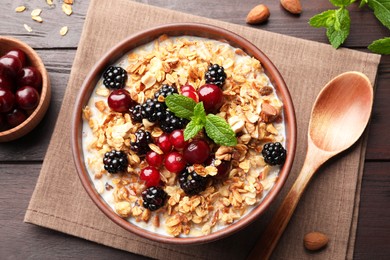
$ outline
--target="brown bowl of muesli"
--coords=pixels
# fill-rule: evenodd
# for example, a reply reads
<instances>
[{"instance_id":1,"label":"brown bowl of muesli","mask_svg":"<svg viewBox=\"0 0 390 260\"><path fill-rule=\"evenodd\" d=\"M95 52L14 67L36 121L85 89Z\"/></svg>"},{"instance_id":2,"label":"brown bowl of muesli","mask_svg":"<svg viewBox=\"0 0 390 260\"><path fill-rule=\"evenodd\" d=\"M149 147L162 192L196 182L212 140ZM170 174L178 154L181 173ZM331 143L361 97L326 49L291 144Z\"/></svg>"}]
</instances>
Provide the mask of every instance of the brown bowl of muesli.
<instances>
[{"instance_id":1,"label":"brown bowl of muesli","mask_svg":"<svg viewBox=\"0 0 390 260\"><path fill-rule=\"evenodd\" d=\"M123 228L143 237L160 242L180 244L205 243L225 237L243 228L258 218L268 207L278 194L286 180L292 165L296 146L296 125L294 109L289 92L281 75L269 59L253 44L236 34L224 29L204 24L185 23L159 26L131 36L110 50L94 67L85 80L78 96L73 116L72 135L72 146L74 159L81 182L89 195L99 208L113 221Z\"/></svg>"}]
</instances>

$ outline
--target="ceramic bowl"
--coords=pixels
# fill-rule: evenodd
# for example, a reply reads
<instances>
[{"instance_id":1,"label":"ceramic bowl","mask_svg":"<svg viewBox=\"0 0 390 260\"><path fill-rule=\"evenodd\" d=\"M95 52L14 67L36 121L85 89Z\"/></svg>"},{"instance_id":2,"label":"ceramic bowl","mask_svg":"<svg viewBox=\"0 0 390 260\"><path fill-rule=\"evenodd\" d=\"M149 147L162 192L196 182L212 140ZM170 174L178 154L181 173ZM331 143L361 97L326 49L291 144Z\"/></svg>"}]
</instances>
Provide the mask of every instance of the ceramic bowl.
<instances>
[{"instance_id":1,"label":"ceramic bowl","mask_svg":"<svg viewBox=\"0 0 390 260\"><path fill-rule=\"evenodd\" d=\"M42 119L48 109L51 97L51 90L50 86L49 77L45 67L42 61L36 52L28 45L20 40L9 37L0 36L0 56L2 56L8 51L12 49L19 49L23 51L26 55L27 59L27 65L32 66L38 69L42 76L42 86L39 103L37 107L33 111L24 122L13 128L0 132L0 142L6 142L14 140L19 138L25 135L35 128Z\"/></svg>"},{"instance_id":2,"label":"ceramic bowl","mask_svg":"<svg viewBox=\"0 0 390 260\"><path fill-rule=\"evenodd\" d=\"M209 25L201 24L186 23L184 24L170 24L157 27L134 34L118 44L105 54L97 63L86 78L81 88L76 104L73 115L72 136L72 143L73 155L78 174L85 189L95 204L114 222L123 228L142 237L159 242L175 244L193 244L210 242L230 235L237 231L242 229L258 218L261 214L265 212L278 195L288 176L293 162L295 152L296 140L296 122L293 104L287 87L280 73L267 56L249 41L234 33L224 29ZM136 47L152 41L164 34L171 36L197 36L227 42L232 46L240 48L250 55L258 59L261 63L266 73L275 87L277 94L284 104L283 110L286 130L286 148L288 152L286 161L279 174L278 180L263 201L249 213L237 221L227 227L209 234L196 237L171 237L154 233L134 225L117 215L107 204L98 193L87 170L82 147L82 140L83 136L82 127L82 111L85 107L91 95L93 90L105 69L125 54Z\"/></svg>"}]
</instances>

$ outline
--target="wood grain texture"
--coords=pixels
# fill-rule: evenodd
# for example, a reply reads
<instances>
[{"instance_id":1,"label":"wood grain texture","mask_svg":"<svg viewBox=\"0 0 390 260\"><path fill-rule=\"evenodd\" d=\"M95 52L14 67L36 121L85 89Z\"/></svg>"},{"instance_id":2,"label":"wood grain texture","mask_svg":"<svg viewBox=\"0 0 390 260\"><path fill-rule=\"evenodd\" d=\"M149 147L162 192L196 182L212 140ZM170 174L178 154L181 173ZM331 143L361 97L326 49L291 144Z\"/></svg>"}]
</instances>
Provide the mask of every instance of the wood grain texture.
<instances>
[{"instance_id":1,"label":"wood grain texture","mask_svg":"<svg viewBox=\"0 0 390 260\"><path fill-rule=\"evenodd\" d=\"M76 0L73 7L74 13L68 17L61 10L59 1L53 1L57 4L51 8L42 0L3 0L0 15L0 35L12 36L24 41L37 50L49 72L52 86L52 99L48 112L38 127L25 137L16 141L0 145L0 182L3 186L0 190L0 259L60 259L66 258L89 259L105 259L119 257L134 259L145 259L143 257L99 245L50 230L21 223L41 167L41 166L60 107L81 33L89 2L85 0ZM363 181L360 211L354 259L384 259L390 255L390 249L387 242L390 241L390 210L387 206L390 198L390 134L390 56L383 56L380 64L377 79L374 107L370 126ZM303 11L300 16L294 16L284 11L277 0L266 0L262 2L270 8L271 16L266 24L252 27L315 41L327 43L324 29L311 28L307 22L311 16L332 7L328 0L319 1L301 0ZM227 0L218 2L206 0L193 1L187 0L137 0L139 2L242 25L246 26L245 17L251 8L260 3L256 0L239 1L235 0ZM352 24L350 36L343 46L363 51L374 40L388 36L390 32L378 22L368 8L359 9L356 3L350 7ZM35 8L43 8L42 17L44 22L40 24L31 20L30 11ZM29 9L23 13L17 13L13 10L22 3ZM59 33L60 28L65 25L69 27L67 36L61 37ZM29 24L33 29L32 34L26 31L22 24Z\"/></svg>"}]
</instances>

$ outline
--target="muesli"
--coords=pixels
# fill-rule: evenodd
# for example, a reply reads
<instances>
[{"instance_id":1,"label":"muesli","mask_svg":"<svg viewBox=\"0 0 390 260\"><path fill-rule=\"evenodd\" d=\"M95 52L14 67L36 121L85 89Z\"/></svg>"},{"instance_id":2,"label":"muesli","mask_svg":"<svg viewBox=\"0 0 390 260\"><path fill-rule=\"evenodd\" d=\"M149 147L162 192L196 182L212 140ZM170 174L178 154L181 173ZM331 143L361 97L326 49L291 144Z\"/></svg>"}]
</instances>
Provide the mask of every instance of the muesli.
<instances>
[{"instance_id":1,"label":"muesli","mask_svg":"<svg viewBox=\"0 0 390 260\"><path fill-rule=\"evenodd\" d=\"M224 42L192 36L170 37L163 35L154 41L132 50L106 70L97 84L88 104L83 111L83 143L84 155L88 170L96 189L117 214L132 223L150 231L169 236L201 236L217 231L240 219L260 203L277 180L280 168L286 158L283 105L269 79L264 72L260 62L243 51Z\"/></svg>"}]
</instances>

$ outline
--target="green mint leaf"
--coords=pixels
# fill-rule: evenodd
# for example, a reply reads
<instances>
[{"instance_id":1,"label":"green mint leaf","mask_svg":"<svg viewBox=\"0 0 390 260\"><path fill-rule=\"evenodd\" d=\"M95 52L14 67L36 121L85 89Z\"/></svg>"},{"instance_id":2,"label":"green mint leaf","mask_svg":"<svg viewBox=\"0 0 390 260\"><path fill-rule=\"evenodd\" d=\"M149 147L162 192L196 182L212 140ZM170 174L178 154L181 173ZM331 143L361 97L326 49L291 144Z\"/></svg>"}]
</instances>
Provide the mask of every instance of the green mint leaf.
<instances>
[{"instance_id":1,"label":"green mint leaf","mask_svg":"<svg viewBox=\"0 0 390 260\"><path fill-rule=\"evenodd\" d=\"M335 14L336 10L328 10L314 16L310 18L309 23L311 26L316 27L324 27L326 28L333 25L335 18Z\"/></svg>"},{"instance_id":2,"label":"green mint leaf","mask_svg":"<svg viewBox=\"0 0 390 260\"><path fill-rule=\"evenodd\" d=\"M206 119L206 113L204 107L203 102L200 102L199 104L198 102L194 108L194 115L191 119L197 122L197 124L205 125Z\"/></svg>"},{"instance_id":3,"label":"green mint leaf","mask_svg":"<svg viewBox=\"0 0 390 260\"><path fill-rule=\"evenodd\" d=\"M335 11L335 21L333 26L327 28L327 32L326 33L329 40L332 46L337 49L347 38L349 34L350 30L350 19L349 12L346 8L341 8Z\"/></svg>"},{"instance_id":4,"label":"green mint leaf","mask_svg":"<svg viewBox=\"0 0 390 260\"><path fill-rule=\"evenodd\" d=\"M386 55L390 55L390 37L386 37L375 41L368 46L368 50L369 49L373 52L380 54Z\"/></svg>"},{"instance_id":5,"label":"green mint leaf","mask_svg":"<svg viewBox=\"0 0 390 260\"><path fill-rule=\"evenodd\" d=\"M187 97L182 95L174 94L166 97L165 102L166 104L170 110L172 112L177 116L183 118L190 119L194 115L193 111L196 104L196 102L190 98Z\"/></svg>"},{"instance_id":6,"label":"green mint leaf","mask_svg":"<svg viewBox=\"0 0 390 260\"><path fill-rule=\"evenodd\" d=\"M361 8L368 3L368 0L361 0L359 7L360 8Z\"/></svg>"},{"instance_id":7,"label":"green mint leaf","mask_svg":"<svg viewBox=\"0 0 390 260\"><path fill-rule=\"evenodd\" d=\"M201 131L204 126L203 124L197 124L197 122L193 120L187 124L187 125L184 131L184 138L186 141L190 139L191 138L195 137L198 133L200 131Z\"/></svg>"},{"instance_id":8,"label":"green mint leaf","mask_svg":"<svg viewBox=\"0 0 390 260\"><path fill-rule=\"evenodd\" d=\"M330 1L334 6L341 7L345 7L353 3L354 2L356 1L354 0L330 0Z\"/></svg>"},{"instance_id":9,"label":"green mint leaf","mask_svg":"<svg viewBox=\"0 0 390 260\"><path fill-rule=\"evenodd\" d=\"M390 0L369 0L367 1L370 8L374 10L374 14L381 23L389 29L390 29Z\"/></svg>"},{"instance_id":10,"label":"green mint leaf","mask_svg":"<svg viewBox=\"0 0 390 260\"><path fill-rule=\"evenodd\" d=\"M229 124L222 118L218 116L212 114L208 114L206 118L206 122L205 126L206 134L216 143L220 145L229 146L235 146L237 143L237 139L234 132L231 128Z\"/></svg>"}]
</instances>

